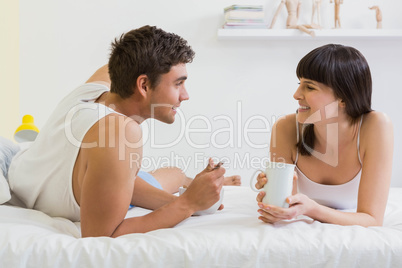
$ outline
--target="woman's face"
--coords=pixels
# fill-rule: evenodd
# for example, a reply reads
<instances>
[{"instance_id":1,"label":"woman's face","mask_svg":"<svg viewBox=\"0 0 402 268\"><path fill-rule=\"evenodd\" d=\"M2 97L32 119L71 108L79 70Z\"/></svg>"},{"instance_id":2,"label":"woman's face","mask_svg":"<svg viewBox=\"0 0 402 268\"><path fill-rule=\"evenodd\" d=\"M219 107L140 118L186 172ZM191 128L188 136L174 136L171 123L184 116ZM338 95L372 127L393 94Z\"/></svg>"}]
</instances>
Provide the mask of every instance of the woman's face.
<instances>
[{"instance_id":1,"label":"woman's face","mask_svg":"<svg viewBox=\"0 0 402 268\"><path fill-rule=\"evenodd\" d=\"M312 124L324 123L328 120L338 117L339 109L343 103L340 99L336 97L332 88L316 81L308 79L302 78L300 80L299 86L293 96L297 100L299 105L298 110L297 119L299 123L314 123Z\"/></svg>"}]
</instances>

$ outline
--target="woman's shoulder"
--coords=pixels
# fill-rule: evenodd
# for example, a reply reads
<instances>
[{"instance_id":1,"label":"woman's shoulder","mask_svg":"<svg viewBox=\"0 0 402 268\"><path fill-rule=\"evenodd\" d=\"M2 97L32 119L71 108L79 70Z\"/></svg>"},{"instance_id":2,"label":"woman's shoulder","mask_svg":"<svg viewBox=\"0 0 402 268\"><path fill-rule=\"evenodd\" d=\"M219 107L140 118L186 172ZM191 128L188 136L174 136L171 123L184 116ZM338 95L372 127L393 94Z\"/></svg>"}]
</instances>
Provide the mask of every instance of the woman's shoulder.
<instances>
[{"instance_id":1,"label":"woman's shoulder","mask_svg":"<svg viewBox=\"0 0 402 268\"><path fill-rule=\"evenodd\" d=\"M296 114L289 114L278 118L275 122L274 126L285 129L286 130L296 129Z\"/></svg>"},{"instance_id":2,"label":"woman's shoulder","mask_svg":"<svg viewBox=\"0 0 402 268\"><path fill-rule=\"evenodd\" d=\"M378 111L372 111L364 115L362 129L363 127L369 130L374 129L372 130L379 128L384 128L389 129L387 128L392 128L392 122L388 115L382 112Z\"/></svg>"},{"instance_id":3,"label":"woman's shoulder","mask_svg":"<svg viewBox=\"0 0 402 268\"><path fill-rule=\"evenodd\" d=\"M272 129L273 133L277 135L279 135L287 140L296 140L297 132L297 125L296 114L290 114L281 117L277 119Z\"/></svg>"},{"instance_id":4,"label":"woman's shoulder","mask_svg":"<svg viewBox=\"0 0 402 268\"><path fill-rule=\"evenodd\" d=\"M377 111L373 111L364 115L363 122L361 128L361 138L363 141L367 141L367 145L369 145L376 140L377 142L384 139L393 139L393 125L391 120L388 115L382 112Z\"/></svg>"},{"instance_id":5,"label":"woman's shoulder","mask_svg":"<svg viewBox=\"0 0 402 268\"><path fill-rule=\"evenodd\" d=\"M291 114L278 118L272 128L271 136L270 149L271 157L274 157L274 159L284 159L288 163L294 163L296 155L297 131L296 116L295 114Z\"/></svg>"},{"instance_id":6,"label":"woman's shoulder","mask_svg":"<svg viewBox=\"0 0 402 268\"><path fill-rule=\"evenodd\" d=\"M289 114L278 118L273 126L273 129L282 133L295 133L296 135L296 127L297 129L296 120L296 114Z\"/></svg>"}]
</instances>

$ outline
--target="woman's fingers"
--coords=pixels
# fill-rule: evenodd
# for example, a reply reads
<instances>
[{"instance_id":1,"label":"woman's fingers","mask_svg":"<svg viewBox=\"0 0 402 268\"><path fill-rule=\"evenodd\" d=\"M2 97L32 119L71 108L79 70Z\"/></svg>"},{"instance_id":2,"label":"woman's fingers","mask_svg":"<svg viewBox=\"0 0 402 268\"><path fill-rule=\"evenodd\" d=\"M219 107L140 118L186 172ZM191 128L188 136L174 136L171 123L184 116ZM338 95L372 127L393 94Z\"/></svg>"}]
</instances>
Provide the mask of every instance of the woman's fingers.
<instances>
[{"instance_id":1,"label":"woman's fingers","mask_svg":"<svg viewBox=\"0 0 402 268\"><path fill-rule=\"evenodd\" d=\"M265 174L261 172L261 174L260 172L257 178L257 182L255 186L258 189L264 188L262 187L267 183L267 179Z\"/></svg>"},{"instance_id":2,"label":"woman's fingers","mask_svg":"<svg viewBox=\"0 0 402 268\"><path fill-rule=\"evenodd\" d=\"M256 198L257 202L262 202L263 199L266 193L264 191L260 191L262 192L259 192Z\"/></svg>"},{"instance_id":3,"label":"woman's fingers","mask_svg":"<svg viewBox=\"0 0 402 268\"><path fill-rule=\"evenodd\" d=\"M259 219L267 223L274 223L285 219L283 218L279 218L266 211L262 209L261 209L257 211L259 212L261 216L260 215Z\"/></svg>"},{"instance_id":4,"label":"woman's fingers","mask_svg":"<svg viewBox=\"0 0 402 268\"><path fill-rule=\"evenodd\" d=\"M296 212L297 212L295 208L284 208L275 206L267 205L262 203L258 203L260 208L259 213L263 216L267 216L265 217L270 218L272 217L278 220L282 220L291 219L295 217L296 217Z\"/></svg>"}]
</instances>

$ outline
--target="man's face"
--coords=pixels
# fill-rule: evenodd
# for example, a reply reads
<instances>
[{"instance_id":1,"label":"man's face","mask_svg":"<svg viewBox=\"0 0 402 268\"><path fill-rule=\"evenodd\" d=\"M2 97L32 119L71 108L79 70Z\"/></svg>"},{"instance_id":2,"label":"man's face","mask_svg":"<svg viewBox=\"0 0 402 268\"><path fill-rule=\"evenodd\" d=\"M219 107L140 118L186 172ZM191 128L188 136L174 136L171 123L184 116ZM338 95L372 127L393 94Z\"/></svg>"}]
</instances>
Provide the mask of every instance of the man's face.
<instances>
[{"instance_id":1,"label":"man's face","mask_svg":"<svg viewBox=\"0 0 402 268\"><path fill-rule=\"evenodd\" d=\"M149 92L150 96L151 110L151 117L161 121L169 124L174 122L177 108L179 107L182 101L190 99L186 90L185 85L185 81L187 78L187 72L185 64L177 64L179 65L172 66L169 72L161 75L158 85Z\"/></svg>"}]
</instances>

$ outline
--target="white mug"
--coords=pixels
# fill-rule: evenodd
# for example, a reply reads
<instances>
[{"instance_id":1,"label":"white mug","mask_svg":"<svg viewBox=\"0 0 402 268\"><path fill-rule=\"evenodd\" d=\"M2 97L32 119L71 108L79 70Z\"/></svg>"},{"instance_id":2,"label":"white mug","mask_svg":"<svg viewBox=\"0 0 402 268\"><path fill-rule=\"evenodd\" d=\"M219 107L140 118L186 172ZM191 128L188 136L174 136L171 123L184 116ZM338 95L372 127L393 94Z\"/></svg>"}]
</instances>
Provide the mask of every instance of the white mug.
<instances>
[{"instance_id":1,"label":"white mug","mask_svg":"<svg viewBox=\"0 0 402 268\"><path fill-rule=\"evenodd\" d=\"M220 198L217 202L207 209L199 211L197 211L192 215L200 216L210 214L214 214L218 209L222 203L223 200L224 190L222 186L220 193ZM181 195L185 192L187 188L181 187L179 187L179 195Z\"/></svg>"},{"instance_id":2,"label":"white mug","mask_svg":"<svg viewBox=\"0 0 402 268\"><path fill-rule=\"evenodd\" d=\"M268 182L264 185L263 190L266 194L262 201L265 205L266 204L274 205L279 207L288 208L289 204L286 202L286 198L292 195L293 184L293 180L295 165L278 162L266 162L266 167L265 171L257 170L252 177L250 181L250 186L252 190L259 192L253 185L253 179L258 172L262 172L266 175Z\"/></svg>"}]
</instances>

